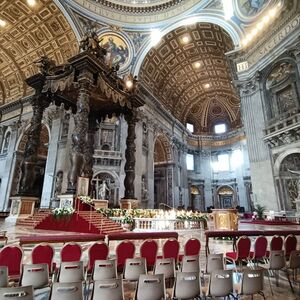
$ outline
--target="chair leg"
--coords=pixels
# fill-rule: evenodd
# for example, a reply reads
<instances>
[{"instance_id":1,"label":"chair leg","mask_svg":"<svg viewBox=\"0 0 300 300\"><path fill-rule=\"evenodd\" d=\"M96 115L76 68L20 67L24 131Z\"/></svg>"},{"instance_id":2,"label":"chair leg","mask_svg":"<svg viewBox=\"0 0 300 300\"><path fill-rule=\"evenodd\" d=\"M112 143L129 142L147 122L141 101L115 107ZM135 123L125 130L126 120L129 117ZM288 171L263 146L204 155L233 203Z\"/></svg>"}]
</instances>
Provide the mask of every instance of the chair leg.
<instances>
[{"instance_id":1,"label":"chair leg","mask_svg":"<svg viewBox=\"0 0 300 300\"><path fill-rule=\"evenodd\" d=\"M285 270L288 281L292 292L294 295L294 290L291 282L289 277L289 273L288 270Z\"/></svg>"},{"instance_id":2,"label":"chair leg","mask_svg":"<svg viewBox=\"0 0 300 300\"><path fill-rule=\"evenodd\" d=\"M268 278L271 291L272 297L274 295L271 283L270 276L269 272L267 272L267 274Z\"/></svg>"}]
</instances>

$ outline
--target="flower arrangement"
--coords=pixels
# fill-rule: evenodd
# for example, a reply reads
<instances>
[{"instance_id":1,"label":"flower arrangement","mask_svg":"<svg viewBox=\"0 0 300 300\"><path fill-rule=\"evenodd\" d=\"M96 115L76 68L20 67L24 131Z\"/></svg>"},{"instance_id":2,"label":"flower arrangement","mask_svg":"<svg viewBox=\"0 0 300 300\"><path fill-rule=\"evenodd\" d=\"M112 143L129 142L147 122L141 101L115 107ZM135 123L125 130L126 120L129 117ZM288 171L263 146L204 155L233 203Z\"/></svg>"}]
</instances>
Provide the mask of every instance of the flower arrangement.
<instances>
[{"instance_id":1,"label":"flower arrangement","mask_svg":"<svg viewBox=\"0 0 300 300\"><path fill-rule=\"evenodd\" d=\"M52 210L52 213L53 217L58 219L63 218L71 217L75 211L75 209L71 207L63 207L61 208L56 208Z\"/></svg>"},{"instance_id":2,"label":"flower arrangement","mask_svg":"<svg viewBox=\"0 0 300 300\"><path fill-rule=\"evenodd\" d=\"M79 198L81 202L86 204L91 205L93 204L93 199L89 196L79 196Z\"/></svg>"}]
</instances>

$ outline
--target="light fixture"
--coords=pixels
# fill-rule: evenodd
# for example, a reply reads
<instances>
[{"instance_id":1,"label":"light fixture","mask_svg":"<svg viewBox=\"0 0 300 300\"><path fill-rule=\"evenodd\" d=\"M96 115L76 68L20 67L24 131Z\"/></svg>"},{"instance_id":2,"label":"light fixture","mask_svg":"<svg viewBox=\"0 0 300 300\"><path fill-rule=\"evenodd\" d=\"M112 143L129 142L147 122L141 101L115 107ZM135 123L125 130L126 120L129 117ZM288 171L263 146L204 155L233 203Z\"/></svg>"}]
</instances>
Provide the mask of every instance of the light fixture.
<instances>
[{"instance_id":1,"label":"light fixture","mask_svg":"<svg viewBox=\"0 0 300 300\"><path fill-rule=\"evenodd\" d=\"M133 81L131 80L126 80L125 84L127 88L127 89L131 89L133 86Z\"/></svg>"},{"instance_id":2,"label":"light fixture","mask_svg":"<svg viewBox=\"0 0 300 300\"><path fill-rule=\"evenodd\" d=\"M182 39L182 42L185 43L185 44L189 42L189 38L186 34Z\"/></svg>"},{"instance_id":3,"label":"light fixture","mask_svg":"<svg viewBox=\"0 0 300 300\"><path fill-rule=\"evenodd\" d=\"M270 10L268 15L270 15L268 16L272 18L273 16L274 18L277 12L277 10L275 6L274 8Z\"/></svg>"},{"instance_id":4,"label":"light fixture","mask_svg":"<svg viewBox=\"0 0 300 300\"><path fill-rule=\"evenodd\" d=\"M264 24L266 24L270 21L270 17L267 15L265 16L264 16L262 21L263 21Z\"/></svg>"},{"instance_id":5,"label":"light fixture","mask_svg":"<svg viewBox=\"0 0 300 300\"><path fill-rule=\"evenodd\" d=\"M259 22L256 26L257 29L260 30L264 27L264 23L263 22Z\"/></svg>"},{"instance_id":6,"label":"light fixture","mask_svg":"<svg viewBox=\"0 0 300 300\"><path fill-rule=\"evenodd\" d=\"M209 87L210 89L210 85L211 84L208 83L204 84L204 88L208 89Z\"/></svg>"},{"instance_id":7,"label":"light fixture","mask_svg":"<svg viewBox=\"0 0 300 300\"><path fill-rule=\"evenodd\" d=\"M151 44L152 46L156 46L161 40L162 36L161 31L158 29L152 29L151 32Z\"/></svg>"},{"instance_id":8,"label":"light fixture","mask_svg":"<svg viewBox=\"0 0 300 300\"><path fill-rule=\"evenodd\" d=\"M194 67L196 68L200 68L201 64L201 63L197 61L197 62L194 63Z\"/></svg>"},{"instance_id":9,"label":"light fixture","mask_svg":"<svg viewBox=\"0 0 300 300\"><path fill-rule=\"evenodd\" d=\"M37 4L36 0L27 0L27 4L32 7L36 5Z\"/></svg>"},{"instance_id":10,"label":"light fixture","mask_svg":"<svg viewBox=\"0 0 300 300\"><path fill-rule=\"evenodd\" d=\"M7 22L1 19L0 20L0 27L5 27L7 24Z\"/></svg>"}]
</instances>

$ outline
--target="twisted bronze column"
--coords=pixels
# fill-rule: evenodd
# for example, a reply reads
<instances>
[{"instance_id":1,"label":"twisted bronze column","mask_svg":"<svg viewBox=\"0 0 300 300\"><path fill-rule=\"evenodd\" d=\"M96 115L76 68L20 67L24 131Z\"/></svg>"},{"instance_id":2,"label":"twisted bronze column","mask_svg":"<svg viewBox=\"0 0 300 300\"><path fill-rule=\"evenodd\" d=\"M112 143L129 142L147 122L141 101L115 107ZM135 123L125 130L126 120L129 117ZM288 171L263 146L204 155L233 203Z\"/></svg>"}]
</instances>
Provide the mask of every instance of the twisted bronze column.
<instances>
[{"instance_id":1,"label":"twisted bronze column","mask_svg":"<svg viewBox=\"0 0 300 300\"><path fill-rule=\"evenodd\" d=\"M76 193L77 176L80 176L83 170L84 162L84 154L87 141L86 136L89 128L88 124L90 108L89 102L90 94L89 88L92 81L92 77L88 74L84 73L82 77L78 79L80 88L79 89L79 93L77 101L77 111L74 117L75 127L72 136L72 147L70 159L71 159L71 166L70 170L68 174L68 185L67 192L74 194Z\"/></svg>"},{"instance_id":2,"label":"twisted bronze column","mask_svg":"<svg viewBox=\"0 0 300 300\"><path fill-rule=\"evenodd\" d=\"M125 191L124 199L135 199L134 183L135 177L135 153L136 149L135 140L136 137L135 132L135 127L137 120L135 112L125 115L125 120L127 121L128 127L128 133L126 141L126 146L125 155L126 161L124 169L125 171L125 177L124 181Z\"/></svg>"}]
</instances>

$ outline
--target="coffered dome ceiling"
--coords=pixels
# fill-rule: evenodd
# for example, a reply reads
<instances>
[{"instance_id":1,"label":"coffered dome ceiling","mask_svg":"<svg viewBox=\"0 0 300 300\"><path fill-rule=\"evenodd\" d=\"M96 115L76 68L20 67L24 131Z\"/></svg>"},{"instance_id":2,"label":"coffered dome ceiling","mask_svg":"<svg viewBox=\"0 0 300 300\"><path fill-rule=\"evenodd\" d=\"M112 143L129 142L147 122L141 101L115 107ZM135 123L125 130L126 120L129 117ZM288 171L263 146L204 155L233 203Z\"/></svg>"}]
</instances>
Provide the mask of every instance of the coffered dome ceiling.
<instances>
[{"instance_id":1,"label":"coffered dome ceiling","mask_svg":"<svg viewBox=\"0 0 300 300\"><path fill-rule=\"evenodd\" d=\"M66 19L52 0L48 0L38 1L36 6L29 6L26 0L2 0L0 3L0 19L6 23L5 27L0 27L0 105L16 100L28 94L30 91L24 80L37 72L34 62L43 55L48 55L51 59L55 60L57 64L61 64L77 52L78 47L75 35Z\"/></svg>"},{"instance_id":2,"label":"coffered dome ceiling","mask_svg":"<svg viewBox=\"0 0 300 300\"><path fill-rule=\"evenodd\" d=\"M214 123L226 122L230 129L234 129L240 126L240 101L233 86L228 63L226 59L225 53L233 49L233 44L231 39L227 33L217 25L206 23L199 23L186 27L180 27L165 35L159 45L151 49L145 58L141 67L139 75L139 79L163 104L165 108L184 124L188 122L194 124L195 133L206 133L212 132Z\"/></svg>"}]
</instances>

